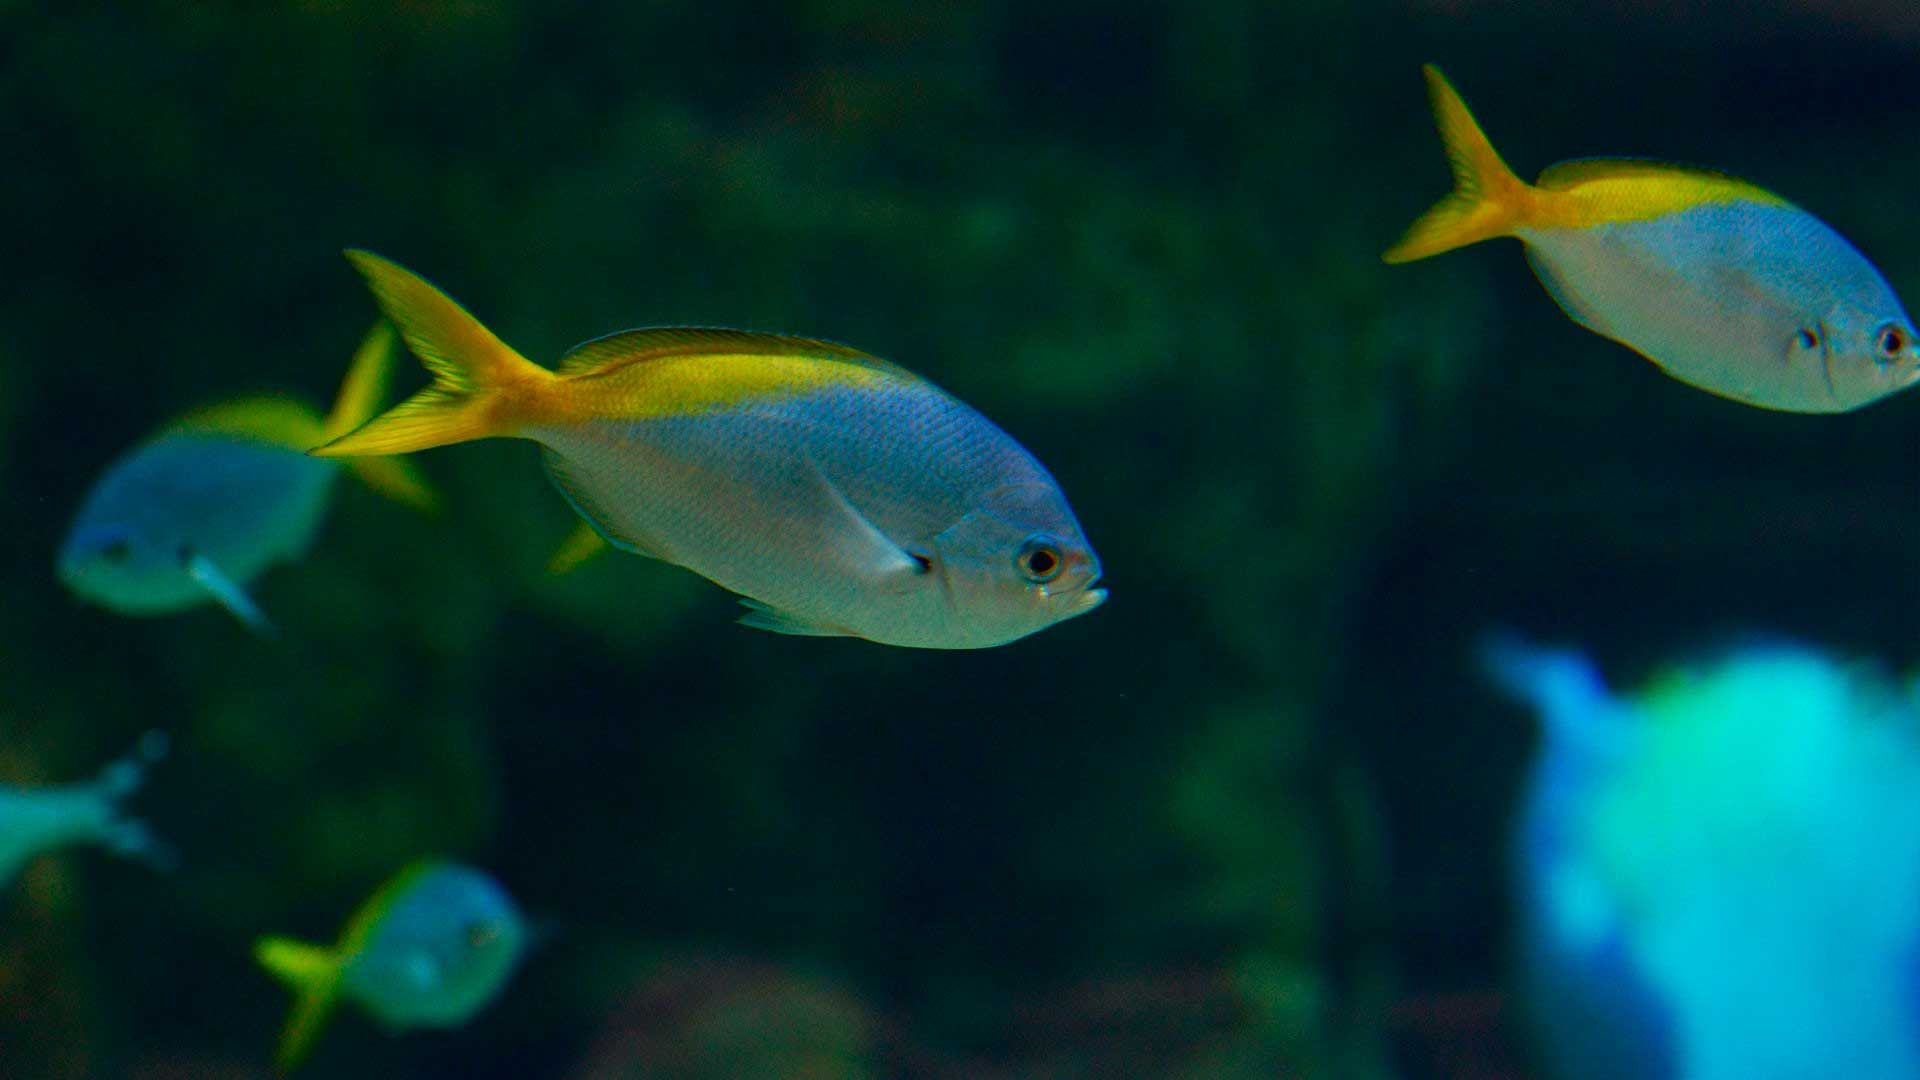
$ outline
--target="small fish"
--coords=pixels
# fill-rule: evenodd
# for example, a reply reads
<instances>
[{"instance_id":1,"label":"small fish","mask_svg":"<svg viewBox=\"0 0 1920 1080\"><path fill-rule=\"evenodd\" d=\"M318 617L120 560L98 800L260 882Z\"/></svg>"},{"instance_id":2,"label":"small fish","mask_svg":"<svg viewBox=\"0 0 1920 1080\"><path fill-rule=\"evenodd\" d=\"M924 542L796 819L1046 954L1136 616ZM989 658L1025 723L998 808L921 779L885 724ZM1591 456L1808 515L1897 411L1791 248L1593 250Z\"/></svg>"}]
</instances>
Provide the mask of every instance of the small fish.
<instances>
[{"instance_id":1,"label":"small fish","mask_svg":"<svg viewBox=\"0 0 1920 1080\"><path fill-rule=\"evenodd\" d=\"M528 939L527 928L515 903L491 877L477 870L447 861L420 861L409 866L380 888L352 917L335 946L327 947L274 936L260 938L253 951L258 962L295 991L295 1003L277 1050L276 1063L283 1072L297 1067L311 1048L337 999L351 1000L391 1032L420 1027L448 1028L464 1023L496 997L520 961Z\"/></svg>"},{"instance_id":2,"label":"small fish","mask_svg":"<svg viewBox=\"0 0 1920 1080\"><path fill-rule=\"evenodd\" d=\"M96 844L122 856L139 857L163 866L169 861L166 849L156 841L142 822L122 816L119 803L139 788L148 767L165 755L169 741L163 732L146 732L129 755L108 765L95 780L86 783L28 788L0 786L0 887L5 887L34 856L62 847L84 843Z\"/></svg>"},{"instance_id":3,"label":"small fish","mask_svg":"<svg viewBox=\"0 0 1920 1080\"><path fill-rule=\"evenodd\" d=\"M1383 254L1389 264L1421 259L1482 240L1509 235L1521 239L1536 275L1573 321L1642 353L1677 379L1709 392L1763 408L1808 413L1846 412L1920 381L1920 339L1887 281L1860 253L1826 224L1768 191L1717 172L1642 160L1581 159L1550 166L1531 187L1509 170L1439 69L1424 67L1437 122L1454 175L1455 189L1412 225L1402 240Z\"/></svg>"},{"instance_id":4,"label":"small fish","mask_svg":"<svg viewBox=\"0 0 1920 1080\"><path fill-rule=\"evenodd\" d=\"M350 251L381 306L436 379L432 386L361 428L312 451L321 456L396 454L488 437L521 437L542 444L548 473L573 508L613 547L681 565L745 597L747 625L789 634L859 637L889 645L974 649L1009 642L1100 605L1100 565L1054 479L1019 444L971 408L894 364L828 341L722 329L658 328L621 332L576 346L552 372L525 360L432 285L378 255ZM589 544L570 544L557 561L577 561Z\"/></svg>"},{"instance_id":5,"label":"small fish","mask_svg":"<svg viewBox=\"0 0 1920 1080\"><path fill-rule=\"evenodd\" d=\"M208 601L216 602L257 632L270 635L273 629L244 587L268 566L303 555L321 522L339 465L306 456L306 447L357 427L378 410L399 347L392 329L382 322L367 335L355 356L331 413L325 419L304 403L278 398L245 398L203 409L168 425L110 466L85 499L58 557L58 576L77 595L123 615L147 616L178 612ZM434 507L434 495L403 461L354 461L352 470L374 490L424 510Z\"/></svg>"}]
</instances>

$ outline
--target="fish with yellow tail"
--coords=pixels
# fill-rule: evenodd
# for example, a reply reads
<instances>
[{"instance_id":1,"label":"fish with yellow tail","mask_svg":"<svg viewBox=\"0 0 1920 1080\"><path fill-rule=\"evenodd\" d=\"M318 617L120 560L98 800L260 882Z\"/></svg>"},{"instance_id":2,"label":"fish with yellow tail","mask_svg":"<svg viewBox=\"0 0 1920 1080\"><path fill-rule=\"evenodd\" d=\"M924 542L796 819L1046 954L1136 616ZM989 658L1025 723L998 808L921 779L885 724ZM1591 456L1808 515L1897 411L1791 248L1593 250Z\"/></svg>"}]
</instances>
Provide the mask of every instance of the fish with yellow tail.
<instances>
[{"instance_id":1,"label":"fish with yellow tail","mask_svg":"<svg viewBox=\"0 0 1920 1080\"><path fill-rule=\"evenodd\" d=\"M343 999L353 1002L390 1031L424 1027L445 1028L461 1025L496 998L522 958L529 940L526 923L511 897L489 875L461 864L429 860L411 864L380 888L352 917L336 945L327 947L275 936L262 938L255 945L255 960L295 991L295 1003L276 1052L276 1065L283 1073L297 1068L307 1056L335 1005Z\"/></svg>"},{"instance_id":2,"label":"fish with yellow tail","mask_svg":"<svg viewBox=\"0 0 1920 1080\"><path fill-rule=\"evenodd\" d=\"M1031 454L975 410L900 367L847 346L814 339L713 328L648 328L613 334L574 347L552 371L524 359L433 285L379 255L349 251L383 310L434 377L434 384L361 428L313 450L322 457L395 454L490 437L516 437L539 443L555 487L607 545L683 566L743 596L746 625L789 634L857 637L893 646L973 649L1006 643L1093 609L1105 599L1098 560L1054 479ZM561 563L591 554L591 541L569 544Z\"/></svg>"},{"instance_id":3,"label":"fish with yellow tail","mask_svg":"<svg viewBox=\"0 0 1920 1080\"><path fill-rule=\"evenodd\" d=\"M1552 165L1530 186L1508 169L1446 78L1431 64L1424 68L1438 127L1452 168L1456 189L1418 220L1384 256L1389 264L1417 260L1489 238L1520 238L1539 280L1571 319L1644 355L1677 379L1709 392L1762 408L1807 413L1835 413L1857 408L1920 382L1920 342L1898 299L1876 268L1839 234L1807 212L1752 184L1712 171L1640 160L1582 159Z\"/></svg>"},{"instance_id":4,"label":"fish with yellow tail","mask_svg":"<svg viewBox=\"0 0 1920 1080\"><path fill-rule=\"evenodd\" d=\"M380 408L399 344L391 328L381 322L359 346L331 412L325 418L304 402L275 397L247 398L208 407L169 424L110 466L84 500L56 561L60 579L77 595L118 613L137 616L164 615L214 601L261 635L273 627L245 589L268 566L303 555L322 521L340 465L311 458L303 452L315 442L355 429ZM351 470L373 489L419 509L432 509L436 498L410 465L401 461L371 460L353 463Z\"/></svg>"}]
</instances>

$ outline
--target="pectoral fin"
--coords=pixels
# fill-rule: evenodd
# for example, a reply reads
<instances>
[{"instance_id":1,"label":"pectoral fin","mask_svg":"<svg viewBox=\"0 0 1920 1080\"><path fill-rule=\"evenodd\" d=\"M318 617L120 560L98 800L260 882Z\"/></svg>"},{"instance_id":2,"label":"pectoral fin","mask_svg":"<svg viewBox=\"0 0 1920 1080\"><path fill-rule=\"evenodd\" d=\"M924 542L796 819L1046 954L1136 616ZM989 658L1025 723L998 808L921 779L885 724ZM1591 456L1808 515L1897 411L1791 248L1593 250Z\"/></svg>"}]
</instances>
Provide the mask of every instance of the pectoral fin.
<instances>
[{"instance_id":1,"label":"pectoral fin","mask_svg":"<svg viewBox=\"0 0 1920 1080\"><path fill-rule=\"evenodd\" d=\"M931 564L911 553L881 531L854 505L808 454L803 455L833 517L826 534L844 566L865 584L886 591L903 591L928 572Z\"/></svg>"},{"instance_id":2,"label":"pectoral fin","mask_svg":"<svg viewBox=\"0 0 1920 1080\"><path fill-rule=\"evenodd\" d=\"M268 638L277 637L277 631L240 585L204 555L189 550L182 553L183 566L189 577L205 590L218 603L256 633Z\"/></svg>"}]
</instances>

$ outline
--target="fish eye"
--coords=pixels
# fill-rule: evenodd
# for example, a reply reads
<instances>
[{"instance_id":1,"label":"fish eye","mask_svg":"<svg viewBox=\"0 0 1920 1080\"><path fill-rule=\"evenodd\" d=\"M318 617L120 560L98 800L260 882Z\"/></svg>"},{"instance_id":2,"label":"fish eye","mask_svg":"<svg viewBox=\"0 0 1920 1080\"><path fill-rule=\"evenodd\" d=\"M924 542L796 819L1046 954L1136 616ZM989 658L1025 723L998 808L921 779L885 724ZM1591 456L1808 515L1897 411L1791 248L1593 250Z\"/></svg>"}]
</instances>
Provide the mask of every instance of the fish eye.
<instances>
[{"instance_id":1,"label":"fish eye","mask_svg":"<svg viewBox=\"0 0 1920 1080\"><path fill-rule=\"evenodd\" d=\"M1064 567L1064 560L1057 546L1052 541L1036 537L1028 540L1020 549L1015 560L1017 568L1026 579L1035 584L1044 584L1057 578Z\"/></svg>"},{"instance_id":2,"label":"fish eye","mask_svg":"<svg viewBox=\"0 0 1920 1080\"><path fill-rule=\"evenodd\" d=\"M1800 348L1810 350L1819 347L1819 337L1813 329L1803 328L1798 331L1796 340Z\"/></svg>"},{"instance_id":3,"label":"fish eye","mask_svg":"<svg viewBox=\"0 0 1920 1080\"><path fill-rule=\"evenodd\" d=\"M1898 358L1908 345L1908 336L1898 325L1889 325L1880 331L1877 344L1881 355L1887 358Z\"/></svg>"}]
</instances>

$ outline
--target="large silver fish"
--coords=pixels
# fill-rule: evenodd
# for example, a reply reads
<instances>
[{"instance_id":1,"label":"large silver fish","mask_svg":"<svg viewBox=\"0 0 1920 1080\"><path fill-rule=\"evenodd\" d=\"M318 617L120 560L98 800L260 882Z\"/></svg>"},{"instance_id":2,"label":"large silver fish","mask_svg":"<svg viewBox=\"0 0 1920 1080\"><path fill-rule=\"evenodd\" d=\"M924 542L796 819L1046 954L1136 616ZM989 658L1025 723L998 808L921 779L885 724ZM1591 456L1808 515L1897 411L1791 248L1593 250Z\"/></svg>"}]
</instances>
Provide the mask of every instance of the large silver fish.
<instances>
[{"instance_id":1,"label":"large silver fish","mask_svg":"<svg viewBox=\"0 0 1920 1080\"><path fill-rule=\"evenodd\" d=\"M358 430L314 450L322 456L391 454L488 437L520 437L542 444L551 476L575 509L613 546L682 565L742 595L753 610L742 622L783 633L854 636L905 647L970 648L1003 644L1094 608L1103 600L1099 563L1058 486L1035 457L978 412L904 369L848 347L819 340L720 329L656 328L614 334L577 346L551 372L522 358L431 284L387 260L362 252L349 252L389 317L435 377L434 385Z\"/></svg>"}]
</instances>

